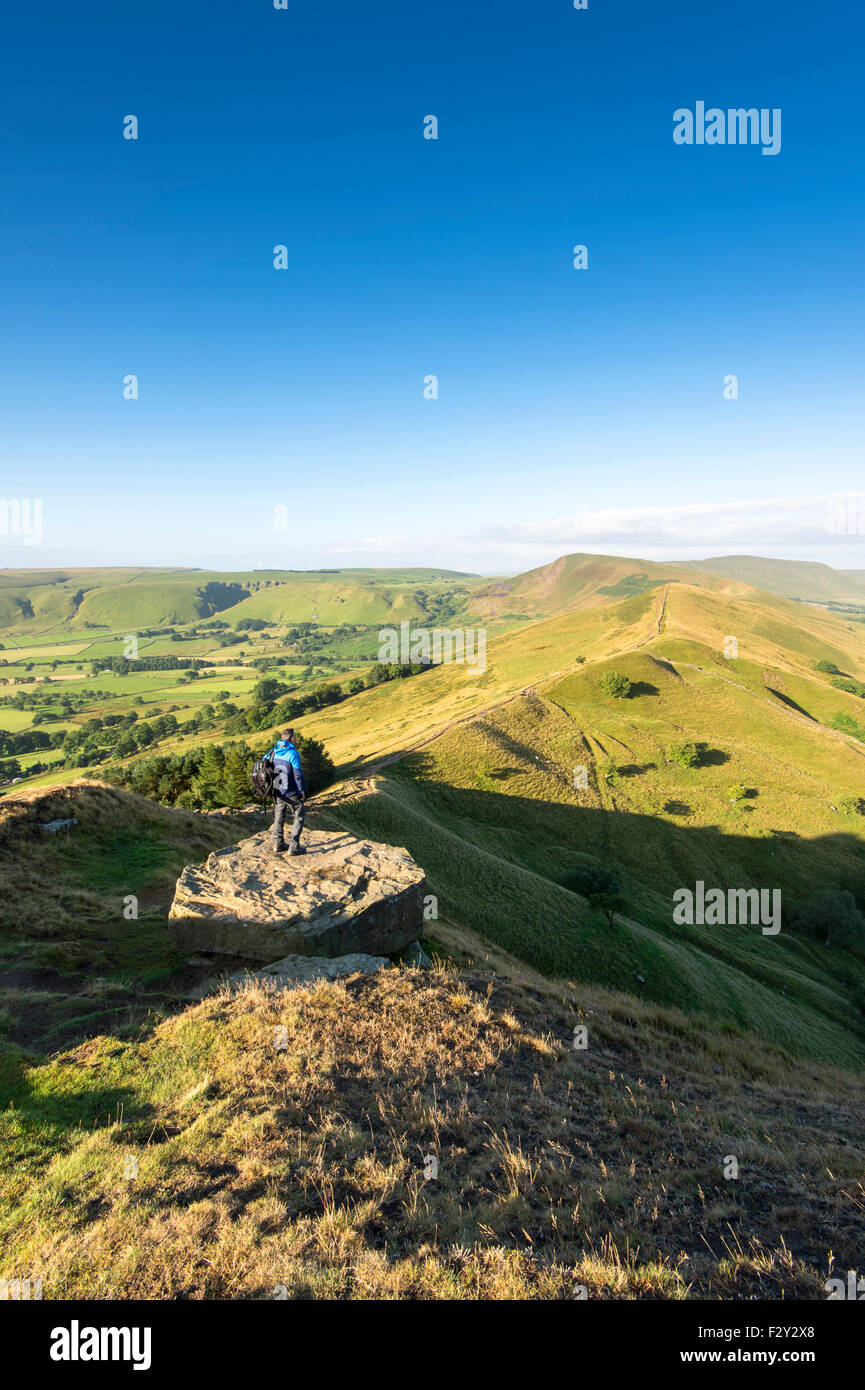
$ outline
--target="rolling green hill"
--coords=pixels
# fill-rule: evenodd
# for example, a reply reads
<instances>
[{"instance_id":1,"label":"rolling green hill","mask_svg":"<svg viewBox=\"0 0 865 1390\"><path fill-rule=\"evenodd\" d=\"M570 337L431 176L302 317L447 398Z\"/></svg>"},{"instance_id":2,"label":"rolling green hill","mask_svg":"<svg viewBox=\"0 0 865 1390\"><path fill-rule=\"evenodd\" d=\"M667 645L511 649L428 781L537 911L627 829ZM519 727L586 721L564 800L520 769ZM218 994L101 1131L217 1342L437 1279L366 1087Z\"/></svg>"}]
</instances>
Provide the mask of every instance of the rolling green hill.
<instances>
[{"instance_id":1,"label":"rolling green hill","mask_svg":"<svg viewBox=\"0 0 865 1390\"><path fill-rule=\"evenodd\" d=\"M751 590L739 598L679 583L602 608L577 609L496 639L483 677L457 667L434 672L413 687L377 690L307 720L302 725L346 760L353 750L365 792L339 808L348 825L383 838L399 837L420 858L441 896L448 916L548 975L594 981L684 1008L694 1007L795 1050L860 1064L865 1058L865 970L860 959L784 933L775 939L742 929L673 928L672 891L697 880L727 888L779 887L789 908L820 884L839 883L861 894L865 883L865 818L854 809L865 785L865 705L860 697L835 688L813 666L831 656L853 677L865 674L865 631L844 618ZM630 908L614 932L561 884L569 868L586 863L618 866ZM629 699L604 696L598 680L613 669L632 681ZM670 760L669 750L686 741L699 746L700 766L683 769ZM840 713L862 730L862 739L832 724ZM574 768L588 768L588 789L574 790ZM738 655L724 655L733 634ZM451 727L433 733L436 717Z\"/></svg>"},{"instance_id":2,"label":"rolling green hill","mask_svg":"<svg viewBox=\"0 0 865 1390\"><path fill-rule=\"evenodd\" d=\"M249 821L205 817L88 780L46 790L9 787L0 802L0 866L11 888L0 915L0 1073L7 1180L0 1179L1 1274L39 1259L52 1296L264 1297L279 1282L295 1297L570 1297L575 1279L598 1297L821 1297L832 1256L854 1263L864 1229L859 1188L864 1157L860 1096L865 1075L865 944L830 944L796 924L795 907L831 883L865 906L865 623L726 576L611 557L572 556L509 582L436 574L240 575L112 572L85 592L75 574L0 585L0 602L29 596L33 615L3 633L6 691L0 730L43 730L46 713L76 728L91 716L213 713L157 744L161 756L227 738L224 725L249 708L257 673L248 658L281 648L289 621L337 623L476 621L489 626L485 666L454 664L364 688L343 672L341 699L293 721L337 760L340 779L312 800L310 821L406 846L424 869L438 914L424 925L439 967L278 995L261 986L189 1007L188 990L210 966L177 955L164 924L177 871L251 830ZM82 608L111 622L234 598L230 583L250 592L218 614L232 628L244 615L266 617L274 635L221 651L224 664L189 679L177 670L91 675L76 670L94 649L117 654L113 633L83 628ZM673 895L700 882L708 889L781 893L781 929L675 921ZM299 692L332 673L325 650L278 674ZM619 891L607 913L575 874L614 869ZM159 634L143 651L201 653L214 639L207 629L178 644ZM443 1155L443 1182L425 1191L416 1164L427 1148ZM69 839L47 837L36 822L74 813L80 825ZM286 1063L260 1042L278 1021L292 1032ZM744 1181L728 1185L718 1165L725 1154L742 1155ZM131 1153L140 1161L138 1187L118 1183L117 1163ZM587 1025L593 1042L582 1057L570 1044L575 1023ZM74 606L57 631L36 617ZM601 682L614 674L630 684L618 699ZM120 911L128 893L140 903L133 921ZM250 742L265 744L274 706ZM64 687L80 701L63 711Z\"/></svg>"},{"instance_id":3,"label":"rolling green hill","mask_svg":"<svg viewBox=\"0 0 865 1390\"><path fill-rule=\"evenodd\" d=\"M406 841L430 875L452 920L548 975L596 982L741 1026L793 1051L803 1046L832 1061L862 1060L864 980L858 958L785 935L672 928L671 893L698 880L726 888L779 888L790 906L820 884L837 883L861 895L865 818L856 810L865 780L865 703L855 691L865 679L865 628L849 616L797 603L740 582L608 557L572 556L512 581L509 596L557 610L489 636L486 666L444 665L415 679L379 684L297 720L303 734L320 740L348 777L339 812L370 835ZM381 613L423 624L435 584L466 597L465 576L355 574L274 576L223 615L312 611L344 601L356 617ZM582 864L615 864L628 906L614 931L565 886L566 874ZM155 587L176 595L176 572L155 584L140 574L92 591L110 603L119 592L148 604ZM158 751L171 753L223 738L218 721L210 728L168 738ZM227 668L196 682L198 702L235 695ZM198 572L186 594L224 596L226 581ZM630 696L616 701L598 683L611 670L629 677ZM698 766L678 767L669 752L685 742L699 749ZM189 699L170 673L159 681L160 701ZM117 688L146 691L159 673L117 679ZM470 604L490 604L490 584L472 589ZM839 688L819 663L832 663L850 689ZM586 767L587 786L575 789L575 767Z\"/></svg>"},{"instance_id":4,"label":"rolling green hill","mask_svg":"<svg viewBox=\"0 0 865 1390\"><path fill-rule=\"evenodd\" d=\"M734 579L788 598L814 602L833 602L865 605L865 570L840 570L821 563L772 559L746 555L716 557L700 561L675 562L678 567L692 571L699 571Z\"/></svg>"},{"instance_id":5,"label":"rolling green hill","mask_svg":"<svg viewBox=\"0 0 865 1390\"><path fill-rule=\"evenodd\" d=\"M73 569L62 571L0 571L0 639L31 637L49 627L58 634L94 626L132 634L142 627L189 623L219 613L233 623L245 617L261 617L279 626L312 620L322 625L361 624L423 618L432 597L457 592L461 595L479 581L476 577L452 571L430 569L225 572L157 568L149 569Z\"/></svg>"},{"instance_id":6,"label":"rolling green hill","mask_svg":"<svg viewBox=\"0 0 865 1390\"><path fill-rule=\"evenodd\" d=\"M561 557L553 562L510 579L499 579L474 591L469 604L473 612L493 619L511 612L533 617L553 616L573 608L603 605L651 591L661 585L680 580L723 591L741 590L741 585L710 573L685 573L677 566L620 557L578 553Z\"/></svg>"}]
</instances>

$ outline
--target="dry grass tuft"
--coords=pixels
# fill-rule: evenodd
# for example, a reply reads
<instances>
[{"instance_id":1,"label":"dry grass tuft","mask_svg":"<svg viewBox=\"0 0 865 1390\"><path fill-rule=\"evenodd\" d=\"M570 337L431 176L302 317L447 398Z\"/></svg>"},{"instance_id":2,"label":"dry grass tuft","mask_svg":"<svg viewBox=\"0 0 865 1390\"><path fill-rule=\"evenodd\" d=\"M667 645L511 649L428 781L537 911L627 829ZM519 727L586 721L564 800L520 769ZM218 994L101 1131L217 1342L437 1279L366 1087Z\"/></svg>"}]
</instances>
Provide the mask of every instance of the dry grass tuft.
<instances>
[{"instance_id":1,"label":"dry grass tuft","mask_svg":"<svg viewBox=\"0 0 865 1390\"><path fill-rule=\"evenodd\" d=\"M832 1249L840 1267L855 1266L863 1243L861 1078L795 1064L755 1043L694 1031L692 1020L629 1000L627 1014L614 997L534 990L484 974L399 970L283 992L268 984L210 998L128 1043L103 1036L26 1073L1 1126L11 1159L3 1183L3 1276L41 1275L46 1297L207 1298L546 1298L823 1297ZM590 1047L581 1053L570 1046L575 1020L589 1024ZM726 1181L722 1162L731 1153L739 1159L740 1178Z\"/></svg>"}]
</instances>

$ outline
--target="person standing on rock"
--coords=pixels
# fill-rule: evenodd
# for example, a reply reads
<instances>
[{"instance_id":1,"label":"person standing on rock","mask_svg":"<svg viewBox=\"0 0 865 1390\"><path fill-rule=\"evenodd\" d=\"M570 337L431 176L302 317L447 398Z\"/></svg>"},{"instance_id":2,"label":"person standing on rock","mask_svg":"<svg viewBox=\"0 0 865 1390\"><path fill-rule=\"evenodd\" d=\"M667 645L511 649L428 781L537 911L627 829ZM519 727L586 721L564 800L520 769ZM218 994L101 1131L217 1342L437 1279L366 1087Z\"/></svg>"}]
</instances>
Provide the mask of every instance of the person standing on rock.
<instances>
[{"instance_id":1,"label":"person standing on rock","mask_svg":"<svg viewBox=\"0 0 865 1390\"><path fill-rule=\"evenodd\" d=\"M273 830L274 849L277 854L288 850L290 856L307 853L300 845L300 837L304 822L307 790L299 753L295 745L293 729L286 729L275 745L265 757L272 763L274 774L273 792L275 803ZM293 809L293 821L289 844L285 843L284 828L289 806Z\"/></svg>"}]
</instances>

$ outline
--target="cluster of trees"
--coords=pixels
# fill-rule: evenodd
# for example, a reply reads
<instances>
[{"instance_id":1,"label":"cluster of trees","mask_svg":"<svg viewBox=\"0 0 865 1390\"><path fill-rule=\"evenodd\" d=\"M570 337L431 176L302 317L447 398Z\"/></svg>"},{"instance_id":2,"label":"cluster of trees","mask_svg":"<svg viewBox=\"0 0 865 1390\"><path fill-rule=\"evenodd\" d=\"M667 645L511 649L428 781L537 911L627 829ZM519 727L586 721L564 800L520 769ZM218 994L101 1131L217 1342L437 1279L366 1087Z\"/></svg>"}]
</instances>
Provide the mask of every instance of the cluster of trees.
<instances>
[{"instance_id":1,"label":"cluster of trees","mask_svg":"<svg viewBox=\"0 0 865 1390\"><path fill-rule=\"evenodd\" d=\"M252 703L249 708L236 714L225 723L225 734L238 734L261 731L275 723L290 724L304 715L338 703L358 693L391 680L405 678L422 673L430 667L419 664L379 663L363 676L354 677L345 688L336 682L317 687L306 693L292 694L289 687L273 677L265 677L257 682L252 691Z\"/></svg>"},{"instance_id":2,"label":"cluster of trees","mask_svg":"<svg viewBox=\"0 0 865 1390\"><path fill-rule=\"evenodd\" d=\"M198 602L197 607L199 616L203 618L211 617L215 613L234 606L250 596L251 589L237 582L216 580L208 582L197 591Z\"/></svg>"},{"instance_id":3,"label":"cluster of trees","mask_svg":"<svg viewBox=\"0 0 865 1390\"><path fill-rule=\"evenodd\" d=\"M414 598L432 626L443 626L464 611L469 591L461 587L450 591L429 592L419 588L414 590Z\"/></svg>"},{"instance_id":4,"label":"cluster of trees","mask_svg":"<svg viewBox=\"0 0 865 1390\"><path fill-rule=\"evenodd\" d=\"M214 665L212 661L195 658L182 658L172 654L143 656L138 658L110 657L95 658L91 663L94 673L104 670L110 670L122 675L145 671L187 669L196 671Z\"/></svg>"},{"instance_id":5,"label":"cluster of trees","mask_svg":"<svg viewBox=\"0 0 865 1390\"><path fill-rule=\"evenodd\" d=\"M673 745L667 750L667 761L684 768L691 768L699 766L701 759L700 751L696 743L688 741Z\"/></svg>"},{"instance_id":6,"label":"cluster of trees","mask_svg":"<svg viewBox=\"0 0 865 1390\"><path fill-rule=\"evenodd\" d=\"M833 661L822 659L815 663L815 670L832 677L829 683L833 687L855 695L861 698L865 698L865 684L846 675L838 667Z\"/></svg>"},{"instance_id":7,"label":"cluster of trees","mask_svg":"<svg viewBox=\"0 0 865 1390\"><path fill-rule=\"evenodd\" d=\"M204 732L215 727L220 721L236 714L237 706L223 699L215 705L208 703L202 706L186 721L178 721L173 712L177 707L148 721L140 720L134 710L122 715L105 715L103 719L93 718L62 736L65 767L88 767L115 759L132 757L165 739Z\"/></svg>"},{"instance_id":8,"label":"cluster of trees","mask_svg":"<svg viewBox=\"0 0 865 1390\"><path fill-rule=\"evenodd\" d=\"M364 632L363 628L345 624L336 627L329 632L319 631L316 623L300 623L288 629L286 636L286 643L291 645L296 655L304 656L318 654L329 645Z\"/></svg>"},{"instance_id":9,"label":"cluster of trees","mask_svg":"<svg viewBox=\"0 0 865 1390\"><path fill-rule=\"evenodd\" d=\"M37 762L24 769L19 760L19 756L36 751L57 749L62 746L64 738L63 730L56 730L49 732L33 728L14 732L0 729L0 756L3 760L0 764L0 780L7 782L13 778L25 776L34 776L49 769L53 764L49 762Z\"/></svg>"},{"instance_id":10,"label":"cluster of trees","mask_svg":"<svg viewBox=\"0 0 865 1390\"><path fill-rule=\"evenodd\" d=\"M64 737L62 730L57 730L50 732L32 728L14 732L0 729L0 757L25 754L46 749L56 749L62 745Z\"/></svg>"},{"instance_id":11,"label":"cluster of trees","mask_svg":"<svg viewBox=\"0 0 865 1390\"><path fill-rule=\"evenodd\" d=\"M237 808L254 800L250 779L252 764L267 751L277 737L274 730L267 745L253 748L243 741L207 745L178 755L165 755L139 759L124 767L110 768L99 774L112 783L162 803L190 809L213 809L220 806ZM298 735L297 741L310 794L322 790L334 780L335 768L321 742Z\"/></svg>"},{"instance_id":12,"label":"cluster of trees","mask_svg":"<svg viewBox=\"0 0 865 1390\"><path fill-rule=\"evenodd\" d=\"M852 678L842 677L836 677L829 682L833 687L855 695L861 698L865 699L865 684Z\"/></svg>"},{"instance_id":13,"label":"cluster of trees","mask_svg":"<svg viewBox=\"0 0 865 1390\"><path fill-rule=\"evenodd\" d=\"M40 684L36 689L16 692L14 696L0 696L0 704L20 710L26 710L56 699L56 688ZM66 714L93 702L97 699L110 697L110 692L95 688L87 691L70 694L65 690L57 702L62 713ZM42 716L47 719L53 717L49 711Z\"/></svg>"}]
</instances>

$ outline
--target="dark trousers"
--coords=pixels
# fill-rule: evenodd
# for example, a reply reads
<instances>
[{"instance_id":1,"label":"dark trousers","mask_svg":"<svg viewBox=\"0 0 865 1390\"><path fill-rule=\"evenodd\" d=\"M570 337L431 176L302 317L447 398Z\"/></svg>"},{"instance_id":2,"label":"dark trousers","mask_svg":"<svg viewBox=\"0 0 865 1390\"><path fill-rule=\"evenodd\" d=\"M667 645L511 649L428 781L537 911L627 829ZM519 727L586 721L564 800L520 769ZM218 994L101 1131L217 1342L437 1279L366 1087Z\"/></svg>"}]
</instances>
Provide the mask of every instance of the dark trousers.
<instances>
[{"instance_id":1,"label":"dark trousers","mask_svg":"<svg viewBox=\"0 0 865 1390\"><path fill-rule=\"evenodd\" d=\"M290 846L294 848L298 847L305 817L305 803L299 799L294 803L288 801L278 797L275 802L275 809L273 827L273 837L275 845L284 844L284 829L286 820L290 810L294 813L290 837Z\"/></svg>"}]
</instances>

